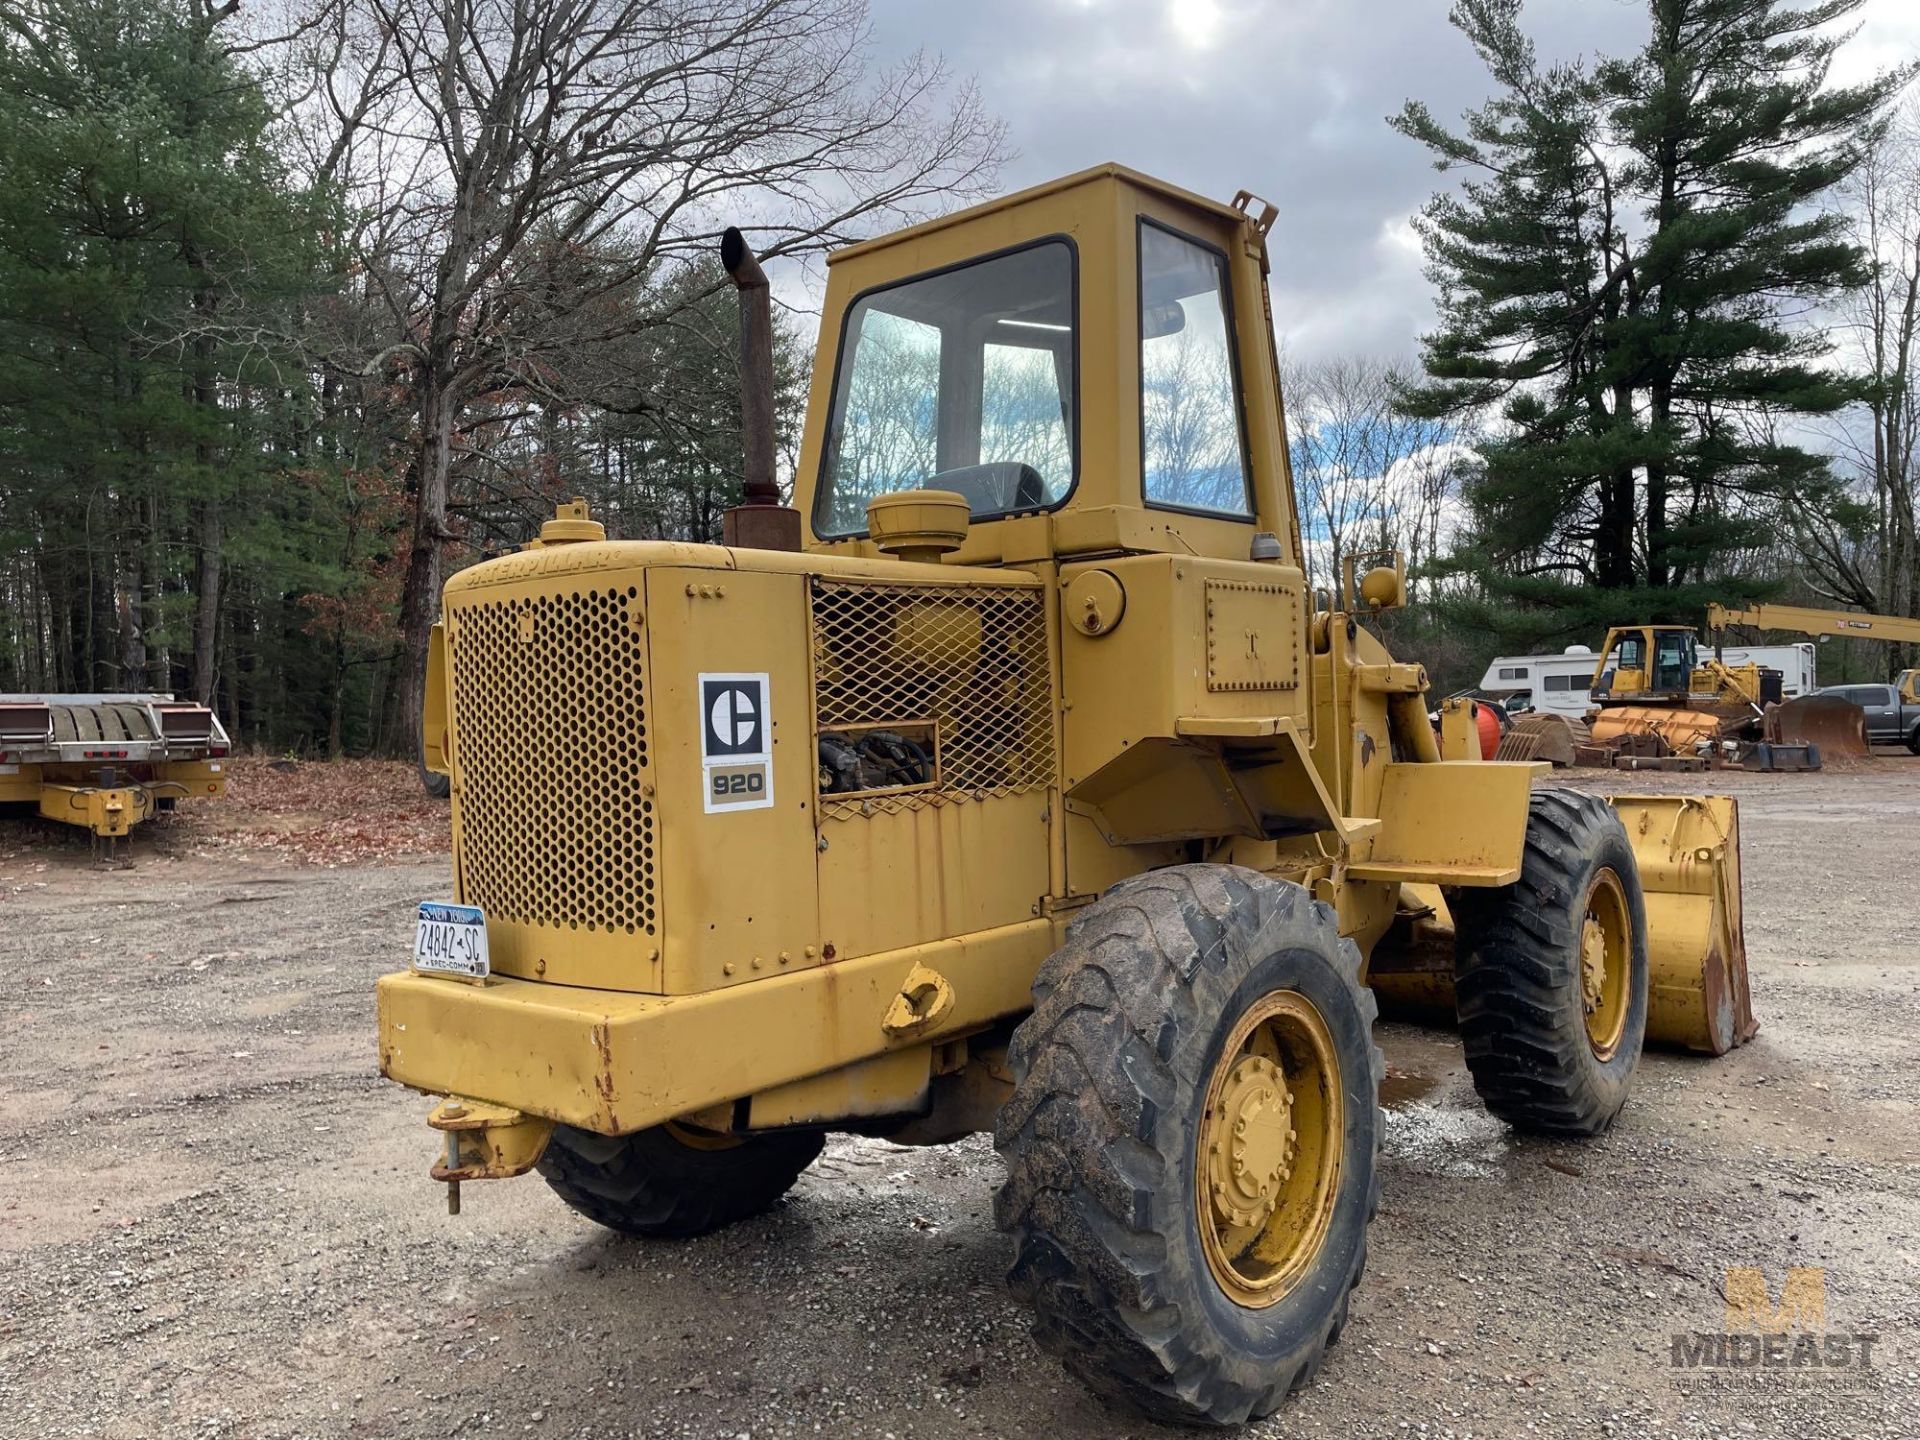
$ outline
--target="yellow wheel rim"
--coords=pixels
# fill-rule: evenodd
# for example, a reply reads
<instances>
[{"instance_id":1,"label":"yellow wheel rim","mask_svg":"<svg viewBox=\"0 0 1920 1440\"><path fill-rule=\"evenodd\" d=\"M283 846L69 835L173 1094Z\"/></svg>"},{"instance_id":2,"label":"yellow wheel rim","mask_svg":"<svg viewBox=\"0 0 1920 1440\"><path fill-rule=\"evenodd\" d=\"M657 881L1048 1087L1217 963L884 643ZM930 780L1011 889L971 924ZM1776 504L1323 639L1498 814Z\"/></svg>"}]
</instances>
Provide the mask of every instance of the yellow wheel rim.
<instances>
[{"instance_id":1,"label":"yellow wheel rim","mask_svg":"<svg viewBox=\"0 0 1920 1440\"><path fill-rule=\"evenodd\" d=\"M1243 1307L1260 1308L1279 1302L1312 1265L1330 1228L1339 1182L1343 1134L1343 1095L1334 1042L1323 1016L1305 995L1276 990L1248 1009L1233 1029L1212 1074L1197 1141L1196 1181L1200 1236L1209 1269L1224 1292Z\"/></svg>"},{"instance_id":2,"label":"yellow wheel rim","mask_svg":"<svg viewBox=\"0 0 1920 1440\"><path fill-rule=\"evenodd\" d=\"M1632 944L1631 921L1624 888L1617 874L1608 867L1597 874L1587 896L1578 942L1578 980L1587 1035L1595 1056L1607 1061L1617 1050L1627 1022Z\"/></svg>"},{"instance_id":3,"label":"yellow wheel rim","mask_svg":"<svg viewBox=\"0 0 1920 1440\"><path fill-rule=\"evenodd\" d=\"M690 1149L705 1151L722 1151L739 1147L744 1141L740 1135L717 1132L683 1122L669 1121L662 1126L673 1139Z\"/></svg>"}]
</instances>

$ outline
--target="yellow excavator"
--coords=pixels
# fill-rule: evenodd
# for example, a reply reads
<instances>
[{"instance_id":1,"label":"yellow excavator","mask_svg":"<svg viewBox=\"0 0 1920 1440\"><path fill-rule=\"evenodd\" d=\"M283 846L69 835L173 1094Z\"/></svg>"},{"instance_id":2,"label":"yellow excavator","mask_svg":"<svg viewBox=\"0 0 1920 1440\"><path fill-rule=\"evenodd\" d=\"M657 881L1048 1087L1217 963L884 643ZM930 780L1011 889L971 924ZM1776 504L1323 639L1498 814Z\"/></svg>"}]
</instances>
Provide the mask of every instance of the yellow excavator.
<instances>
[{"instance_id":1,"label":"yellow excavator","mask_svg":"<svg viewBox=\"0 0 1920 1440\"><path fill-rule=\"evenodd\" d=\"M1709 605L1706 626L1713 639L1712 653L1703 652L1693 627L1649 625L1610 628L1595 668L1590 692L1598 710L1590 726L1594 745L1612 745L1631 735L1656 734L1676 755L1692 752L1703 742L1766 738L1794 743L1817 743L1823 750L1866 754L1865 738L1855 709L1825 697L1801 697L1781 712L1786 724L1769 726L1769 709L1784 704L1780 675L1753 664L1730 665L1722 657L1722 636L1732 624L1801 634L1920 644L1920 619L1772 604L1737 608ZM1906 669L1894 681L1904 705L1920 705L1920 669Z\"/></svg>"}]
</instances>

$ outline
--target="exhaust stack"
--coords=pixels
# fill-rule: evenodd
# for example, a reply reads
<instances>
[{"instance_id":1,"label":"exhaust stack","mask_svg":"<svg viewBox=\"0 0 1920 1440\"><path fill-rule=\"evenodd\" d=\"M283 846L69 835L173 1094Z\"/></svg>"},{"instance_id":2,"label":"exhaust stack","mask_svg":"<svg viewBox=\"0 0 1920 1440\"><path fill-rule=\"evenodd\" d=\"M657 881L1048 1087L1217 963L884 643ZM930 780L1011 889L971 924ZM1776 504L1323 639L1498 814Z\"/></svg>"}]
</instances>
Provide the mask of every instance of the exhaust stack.
<instances>
[{"instance_id":1,"label":"exhaust stack","mask_svg":"<svg viewBox=\"0 0 1920 1440\"><path fill-rule=\"evenodd\" d=\"M730 547L793 551L802 549L799 511L781 504L774 468L774 417L772 327L769 282L739 228L728 227L721 241L721 261L739 290L741 322L740 363L745 470L742 505L729 509L723 517L723 543Z\"/></svg>"}]
</instances>

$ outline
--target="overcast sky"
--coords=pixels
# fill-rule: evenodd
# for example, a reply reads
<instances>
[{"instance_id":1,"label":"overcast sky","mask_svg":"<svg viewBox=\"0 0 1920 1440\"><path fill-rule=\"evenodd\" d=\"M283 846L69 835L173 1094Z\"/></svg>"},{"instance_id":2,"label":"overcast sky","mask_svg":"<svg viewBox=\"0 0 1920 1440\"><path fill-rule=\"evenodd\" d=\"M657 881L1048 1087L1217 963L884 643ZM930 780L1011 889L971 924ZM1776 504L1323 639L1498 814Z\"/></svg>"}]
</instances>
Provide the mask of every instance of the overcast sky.
<instances>
[{"instance_id":1,"label":"overcast sky","mask_svg":"<svg viewBox=\"0 0 1920 1440\"><path fill-rule=\"evenodd\" d=\"M1415 96L1447 120L1486 97L1486 75L1465 40L1447 24L1445 0L871 0L879 59L924 49L943 53L956 71L976 76L987 107L1005 120L1016 157L1002 171L1009 191L1103 161L1116 160L1225 201L1244 186L1280 207L1273 252L1276 322L1289 347L1303 358L1346 351L1412 357L1417 336L1432 322L1429 289L1409 220L1444 178L1432 169L1423 149L1388 130L1384 118ZM1644 32L1645 0L1529 0L1525 20L1542 60L1632 52ZM1860 34L1843 55L1844 79L1920 55L1920 0L1867 0Z\"/></svg>"}]
</instances>

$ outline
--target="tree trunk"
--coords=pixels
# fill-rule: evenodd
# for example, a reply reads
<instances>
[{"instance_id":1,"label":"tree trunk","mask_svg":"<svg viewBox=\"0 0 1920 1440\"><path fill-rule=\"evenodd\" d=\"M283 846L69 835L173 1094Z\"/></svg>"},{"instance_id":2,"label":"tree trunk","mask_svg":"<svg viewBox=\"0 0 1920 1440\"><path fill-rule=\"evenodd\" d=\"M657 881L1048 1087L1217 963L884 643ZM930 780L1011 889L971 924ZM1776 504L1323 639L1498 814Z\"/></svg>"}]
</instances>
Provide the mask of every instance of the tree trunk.
<instances>
[{"instance_id":1,"label":"tree trunk","mask_svg":"<svg viewBox=\"0 0 1920 1440\"><path fill-rule=\"evenodd\" d=\"M330 760L340 760L343 755L343 718L346 705L347 650L345 626L336 622L333 635L332 672L333 681L328 699L327 755Z\"/></svg>"},{"instance_id":2,"label":"tree trunk","mask_svg":"<svg viewBox=\"0 0 1920 1440\"><path fill-rule=\"evenodd\" d=\"M1601 503L1600 534L1596 548L1597 580L1602 589L1630 588L1634 579L1633 547L1636 516L1635 479L1631 465L1624 465L1601 480ZM1605 423L1610 427L1624 427L1632 423L1632 390L1627 384L1616 384L1612 390L1612 410Z\"/></svg>"},{"instance_id":3,"label":"tree trunk","mask_svg":"<svg viewBox=\"0 0 1920 1440\"><path fill-rule=\"evenodd\" d=\"M147 663L147 687L153 691L165 693L172 690L171 658L164 634L164 610L166 579L163 549L163 528L158 496L151 494L146 499L141 567L142 593L139 622Z\"/></svg>"},{"instance_id":4,"label":"tree trunk","mask_svg":"<svg viewBox=\"0 0 1920 1440\"><path fill-rule=\"evenodd\" d=\"M200 482L211 493L196 507L200 545L193 638L193 697L200 704L210 704L217 673L216 643L221 581L222 519L220 496L220 459L212 438L219 433L220 409L213 338L206 330L194 339L190 399L199 414L195 442L195 456ZM209 331L219 304L203 255L190 234L183 241L183 252L198 281L194 302L195 312Z\"/></svg>"},{"instance_id":5,"label":"tree trunk","mask_svg":"<svg viewBox=\"0 0 1920 1440\"><path fill-rule=\"evenodd\" d=\"M391 753L406 757L417 754L422 729L425 681L432 626L438 618L443 565L455 401L442 375L430 369L421 379L421 437L418 455L412 544L401 599L402 650L396 722L388 739Z\"/></svg>"},{"instance_id":6,"label":"tree trunk","mask_svg":"<svg viewBox=\"0 0 1920 1440\"><path fill-rule=\"evenodd\" d=\"M235 656L234 597L229 597L230 603L222 607L217 618L221 662L218 668L225 682L221 689L223 727L235 744L243 742L241 700L241 675ZM245 588L243 584L238 586L237 600L242 606L245 602Z\"/></svg>"},{"instance_id":7,"label":"tree trunk","mask_svg":"<svg viewBox=\"0 0 1920 1440\"><path fill-rule=\"evenodd\" d=\"M73 563L66 561L60 565L60 652L55 658L61 680L55 689L92 689L92 653L83 649L89 608L95 600L73 575Z\"/></svg>"},{"instance_id":8,"label":"tree trunk","mask_svg":"<svg viewBox=\"0 0 1920 1440\"><path fill-rule=\"evenodd\" d=\"M120 646L117 684L124 689L136 689L142 684L147 665L147 652L140 612L143 601L143 580L141 564L141 549L136 545L129 548L122 566L124 583L116 604L119 624Z\"/></svg>"},{"instance_id":9,"label":"tree trunk","mask_svg":"<svg viewBox=\"0 0 1920 1440\"><path fill-rule=\"evenodd\" d=\"M222 540L222 518L219 502L211 499L200 508L200 560L194 630L194 658L193 697L197 703L211 706L217 673L217 645L221 582Z\"/></svg>"}]
</instances>

